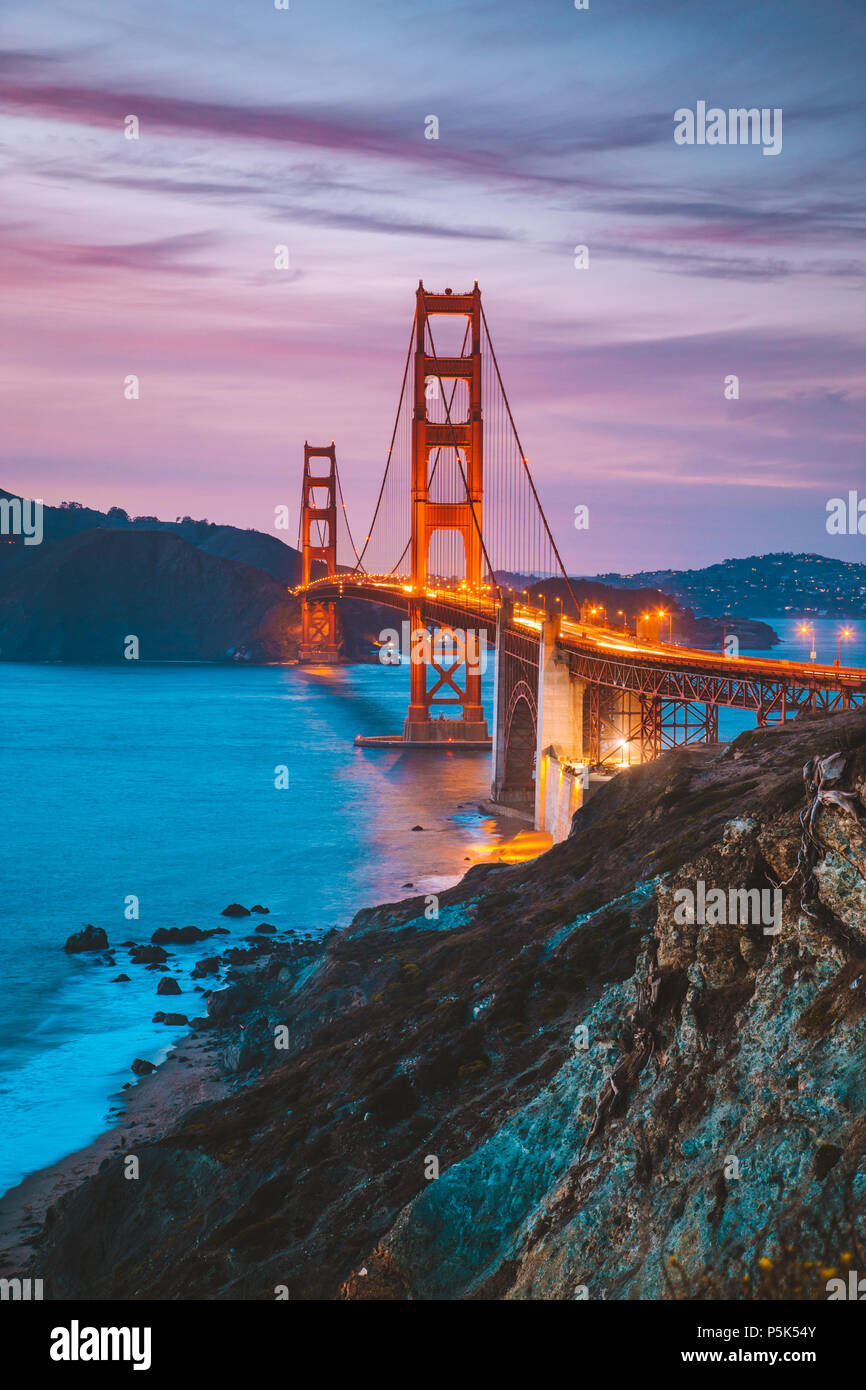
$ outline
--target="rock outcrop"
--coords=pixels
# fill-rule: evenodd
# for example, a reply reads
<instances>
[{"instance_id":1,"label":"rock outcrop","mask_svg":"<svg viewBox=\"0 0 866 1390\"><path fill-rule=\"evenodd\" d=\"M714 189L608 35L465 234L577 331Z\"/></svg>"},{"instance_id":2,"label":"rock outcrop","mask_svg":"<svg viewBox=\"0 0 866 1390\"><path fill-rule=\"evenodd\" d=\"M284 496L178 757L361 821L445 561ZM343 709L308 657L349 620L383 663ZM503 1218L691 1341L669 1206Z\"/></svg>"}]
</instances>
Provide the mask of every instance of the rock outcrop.
<instances>
[{"instance_id":1,"label":"rock outcrop","mask_svg":"<svg viewBox=\"0 0 866 1390\"><path fill-rule=\"evenodd\" d=\"M78 953L87 951L102 950L108 948L108 938L104 929L95 927L91 924L85 924L80 931L70 936L65 943L64 950L68 953Z\"/></svg>"},{"instance_id":2,"label":"rock outcrop","mask_svg":"<svg viewBox=\"0 0 866 1390\"><path fill-rule=\"evenodd\" d=\"M845 1267L866 1269L863 1233L866 1210L866 713L854 712L745 734L729 747L682 749L619 776L577 813L570 838L530 864L474 867L427 918L423 896L361 912L350 928L319 943L272 943L270 955L237 961L224 988L209 995L207 1027L233 1081L231 1097L190 1111L159 1139L138 1145L141 1195L131 1205L117 1158L58 1204L34 1262L53 1298L270 1298L284 1284L293 1299L660 1299L826 1297L826 1280Z\"/></svg>"},{"instance_id":3,"label":"rock outcrop","mask_svg":"<svg viewBox=\"0 0 866 1390\"><path fill-rule=\"evenodd\" d=\"M227 929L223 928L201 929L194 925L187 925L183 927L159 928L153 934L151 940L159 944L171 943L180 944L192 944L215 935L228 934Z\"/></svg>"}]
</instances>

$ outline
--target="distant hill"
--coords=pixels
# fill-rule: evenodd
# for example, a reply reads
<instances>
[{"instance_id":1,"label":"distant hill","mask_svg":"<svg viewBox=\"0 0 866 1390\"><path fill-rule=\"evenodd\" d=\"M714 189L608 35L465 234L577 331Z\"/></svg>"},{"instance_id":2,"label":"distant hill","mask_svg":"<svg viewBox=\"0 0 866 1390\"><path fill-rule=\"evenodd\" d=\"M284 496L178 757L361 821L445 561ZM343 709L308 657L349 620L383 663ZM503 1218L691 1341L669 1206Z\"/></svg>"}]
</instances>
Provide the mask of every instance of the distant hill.
<instances>
[{"instance_id":1,"label":"distant hill","mask_svg":"<svg viewBox=\"0 0 866 1390\"><path fill-rule=\"evenodd\" d=\"M269 573L201 549L168 530L89 529L29 548L26 561L0 578L0 660L123 661L126 637L137 635L141 660L222 660L280 661L294 657L299 633L299 605Z\"/></svg>"},{"instance_id":2,"label":"distant hill","mask_svg":"<svg viewBox=\"0 0 866 1390\"><path fill-rule=\"evenodd\" d=\"M627 589L656 588L693 609L699 616L720 617L726 613L742 617L802 616L844 618L862 618L866 604L866 564L846 562L814 554L773 553L767 555L725 560L719 564L696 570L657 570L626 575L606 574L596 576L599 581Z\"/></svg>"},{"instance_id":3,"label":"distant hill","mask_svg":"<svg viewBox=\"0 0 866 1390\"><path fill-rule=\"evenodd\" d=\"M736 636L743 650L771 650L780 640L773 628L765 623L739 615L725 620L708 616L696 617L692 608L684 605L669 591L656 587L616 587L596 579L570 578L571 594L563 579L546 579L529 586L528 595L543 594L549 608L555 601L561 603L563 612L576 616L571 593L582 610L598 605L610 626L635 631L641 613L663 611L670 616L670 625L663 619L660 630L662 637L669 636L678 645L721 651L725 635ZM525 577L517 593L526 591Z\"/></svg>"},{"instance_id":4,"label":"distant hill","mask_svg":"<svg viewBox=\"0 0 866 1390\"><path fill-rule=\"evenodd\" d=\"M106 513L75 502L66 502L57 507L43 506L43 545L94 529L125 532L134 531L156 531L172 533L198 549L263 570L283 585L296 584L300 576L300 555L296 549L274 536L251 529L246 529L185 517L173 522L163 521L154 516L131 517L121 507L113 507ZM0 576L19 566L35 560L43 546L0 545ZM9 499L17 495L0 489L0 498Z\"/></svg>"}]
</instances>

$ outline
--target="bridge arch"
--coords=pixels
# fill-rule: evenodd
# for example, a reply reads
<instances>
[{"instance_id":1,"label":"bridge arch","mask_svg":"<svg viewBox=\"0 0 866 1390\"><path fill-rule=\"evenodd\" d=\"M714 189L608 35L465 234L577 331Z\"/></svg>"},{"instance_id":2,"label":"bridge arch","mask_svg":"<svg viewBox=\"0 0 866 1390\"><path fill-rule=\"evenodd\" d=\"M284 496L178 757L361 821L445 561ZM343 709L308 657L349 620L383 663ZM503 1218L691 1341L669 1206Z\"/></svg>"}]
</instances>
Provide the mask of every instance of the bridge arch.
<instances>
[{"instance_id":1,"label":"bridge arch","mask_svg":"<svg viewBox=\"0 0 866 1390\"><path fill-rule=\"evenodd\" d=\"M535 763L537 736L537 702L535 693L527 681L520 679L512 687L506 709L504 739L505 748L504 775L500 798L505 803L521 805L534 805L535 791Z\"/></svg>"}]
</instances>

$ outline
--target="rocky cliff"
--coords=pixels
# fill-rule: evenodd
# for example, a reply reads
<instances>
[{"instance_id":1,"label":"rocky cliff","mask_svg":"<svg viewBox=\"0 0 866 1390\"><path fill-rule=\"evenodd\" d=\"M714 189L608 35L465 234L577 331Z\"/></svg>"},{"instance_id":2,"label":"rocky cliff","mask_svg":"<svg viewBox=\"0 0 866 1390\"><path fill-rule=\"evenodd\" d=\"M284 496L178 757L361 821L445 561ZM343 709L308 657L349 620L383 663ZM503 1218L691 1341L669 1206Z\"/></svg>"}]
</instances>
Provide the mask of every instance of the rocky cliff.
<instances>
[{"instance_id":1,"label":"rocky cliff","mask_svg":"<svg viewBox=\"0 0 866 1390\"><path fill-rule=\"evenodd\" d=\"M866 1267L866 1069L866 713L852 713L748 733L726 748L678 750L620 775L577 813L570 838L528 865L477 867L437 902L417 898L359 913L351 927L318 945L265 943L233 961L228 986L210 995L206 1030L233 1080L231 1097L193 1110L155 1139L135 1145L142 1177L124 1182L121 1151L51 1211L33 1267L55 1298L273 1298L281 1286L294 1298L441 1298L609 1299L820 1297L834 1272ZM715 905L711 913L696 909L702 886ZM748 920L743 903L774 904Z\"/></svg>"}]
</instances>

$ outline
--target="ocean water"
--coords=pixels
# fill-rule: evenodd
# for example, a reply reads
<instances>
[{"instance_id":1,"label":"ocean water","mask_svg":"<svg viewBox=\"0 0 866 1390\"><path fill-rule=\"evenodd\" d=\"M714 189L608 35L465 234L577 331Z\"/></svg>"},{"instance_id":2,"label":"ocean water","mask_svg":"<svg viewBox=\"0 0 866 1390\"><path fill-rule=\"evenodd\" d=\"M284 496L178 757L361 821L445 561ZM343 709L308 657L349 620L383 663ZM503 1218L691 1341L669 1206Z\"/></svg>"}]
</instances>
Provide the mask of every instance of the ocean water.
<instances>
[{"instance_id":1,"label":"ocean water","mask_svg":"<svg viewBox=\"0 0 866 1390\"><path fill-rule=\"evenodd\" d=\"M831 667L836 660L837 634L847 627L851 635L848 639L842 638L839 643L840 661L842 665L866 669L866 615L862 621L842 622L838 620L822 619L809 620L808 626L815 628L816 667ZM742 649L742 657L764 656L781 660L810 661L812 638L811 632L805 635L800 632L800 622L793 619L774 617L759 618L774 629L781 641L777 646L763 651ZM755 716L751 712L721 708L719 712L719 738L729 741L745 730L756 726Z\"/></svg>"},{"instance_id":2,"label":"ocean water","mask_svg":"<svg viewBox=\"0 0 866 1390\"><path fill-rule=\"evenodd\" d=\"M227 919L219 914L229 902L269 907L268 922L316 935L347 923L361 907L408 897L407 882L426 893L445 887L502 841L496 822L479 814L476 803L489 794L489 757L481 752L372 751L353 747L354 735L400 733L408 699L409 667L256 668L131 664L120 667L2 664L4 842L0 885L0 1193L31 1171L83 1146L101 1131L136 1055L157 1062L185 1031L150 1022L158 1008L194 1016L206 1010L187 979L193 962L247 936L261 918ZM233 935L174 949L184 994L173 998L155 995L160 973L129 965L126 951L118 950L114 969L92 954L66 955L63 942L85 922L106 928L110 944L148 941L159 926L228 927ZM140 899L139 921L124 918L127 895ZM275 788L275 768L288 768L289 788ZM110 983L121 970L132 976L129 984ZM485 676L488 718L492 671Z\"/></svg>"},{"instance_id":3,"label":"ocean water","mask_svg":"<svg viewBox=\"0 0 866 1390\"><path fill-rule=\"evenodd\" d=\"M476 809L489 790L489 756L478 752L373 751L353 747L354 735L400 732L408 698L408 667L259 668L132 664L114 667L0 664L3 729L4 848L0 878L0 1190L92 1140L105 1126L134 1056L159 1061L185 1031L150 1022L158 1007L195 1016L205 1008L187 980L194 961L250 934L259 918L231 920L219 913L231 901L269 906L271 923L316 935L347 922L361 907L408 896L407 882L419 892L437 892L503 843L501 829ZM65 954L62 944L86 921L105 928L111 944L148 941L158 926L227 926L233 935L174 949L185 992L179 997L156 996L159 973L129 966L121 949L113 969L98 956ZM793 622L768 618L784 641L766 656L808 659L808 644ZM818 664L833 663L838 622L816 621ZM866 668L866 620L843 647L842 663ZM728 739L756 723L751 713L721 710L720 737ZM140 899L139 921L124 918L127 895ZM275 768L288 767L289 788L275 788ZM121 970L132 976L129 984L110 983ZM491 669L484 679L490 721Z\"/></svg>"}]
</instances>

